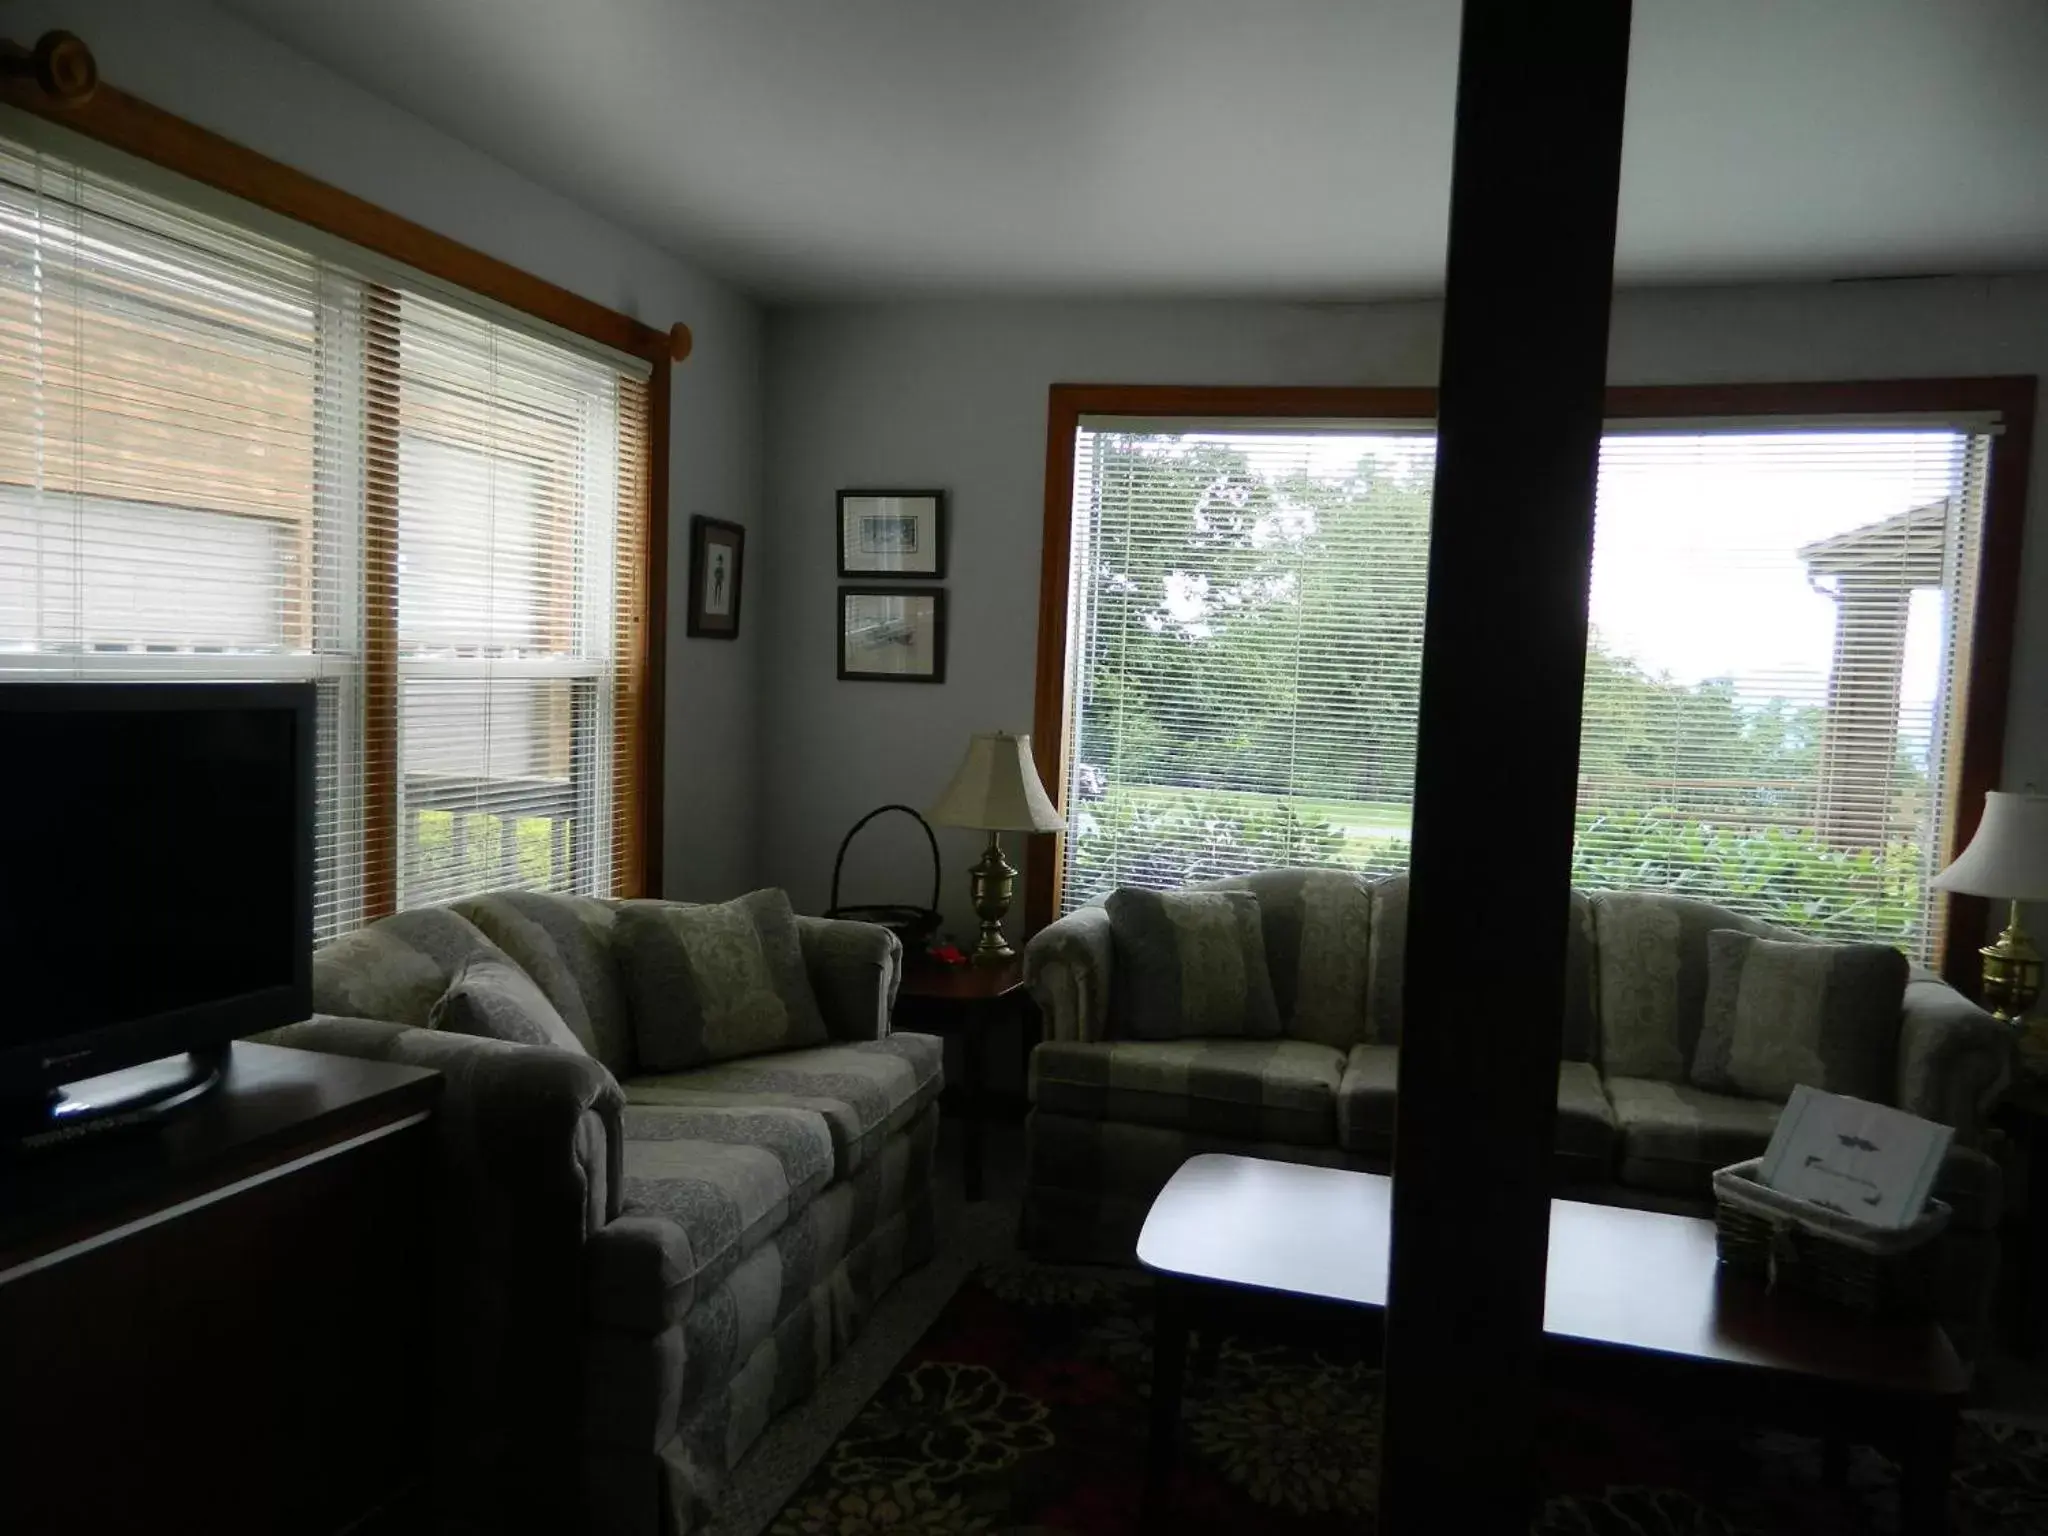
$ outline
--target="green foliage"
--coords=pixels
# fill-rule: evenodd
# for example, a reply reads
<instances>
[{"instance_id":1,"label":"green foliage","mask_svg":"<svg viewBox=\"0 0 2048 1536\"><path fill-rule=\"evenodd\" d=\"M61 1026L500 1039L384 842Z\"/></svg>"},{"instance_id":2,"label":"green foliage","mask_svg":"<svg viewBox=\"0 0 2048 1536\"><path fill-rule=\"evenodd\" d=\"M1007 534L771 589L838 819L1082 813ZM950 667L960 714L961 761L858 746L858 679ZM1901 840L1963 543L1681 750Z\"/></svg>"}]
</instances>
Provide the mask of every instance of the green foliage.
<instances>
[{"instance_id":1,"label":"green foliage","mask_svg":"<svg viewBox=\"0 0 2048 1536\"><path fill-rule=\"evenodd\" d=\"M1666 812L1582 813L1574 845L1573 884L1582 889L1645 889L1710 901L1754 917L1822 937L1880 940L1911 950L1922 924L1921 892L1924 873L1919 852L1910 842L1898 842L1883 850L1833 848L1821 843L1810 830L1775 826L1753 831L1720 827Z\"/></svg>"},{"instance_id":2,"label":"green foliage","mask_svg":"<svg viewBox=\"0 0 2048 1536\"><path fill-rule=\"evenodd\" d=\"M515 838L513 853L519 882L538 888L553 888L558 878L567 880L569 871L555 869L554 822L546 818L522 818L512 821L485 813L426 810L416 812L414 842L407 854L412 878L434 886L456 874L459 864L463 886L481 892L505 885L503 838L509 833Z\"/></svg>"},{"instance_id":3,"label":"green foliage","mask_svg":"<svg viewBox=\"0 0 2048 1536\"><path fill-rule=\"evenodd\" d=\"M1089 593L1091 647L1076 743L1085 791L1069 842L1070 894L1088 900L1121 883L1166 887L1281 865L1349 867L1377 876L1407 867L1406 837L1372 835L1402 825L1412 797L1431 489L1419 460L1364 456L1348 474L1267 478L1233 445L1104 433L1092 440L1099 548ZM1806 703L1741 698L1727 678L1688 684L1649 671L1594 632L1588 645L1575 882L1586 888L1665 888L1818 934L1882 938L1911 948L1922 921L1923 861L1909 840L1879 851L1831 848L1795 825L1815 811L1824 711ZM1916 826L1928 800L1921 766L1901 755L1896 825ZM1503 836L1514 836L1512 743L1502 743ZM1502 636L1502 668L1513 667L1512 636Z\"/></svg>"}]
</instances>

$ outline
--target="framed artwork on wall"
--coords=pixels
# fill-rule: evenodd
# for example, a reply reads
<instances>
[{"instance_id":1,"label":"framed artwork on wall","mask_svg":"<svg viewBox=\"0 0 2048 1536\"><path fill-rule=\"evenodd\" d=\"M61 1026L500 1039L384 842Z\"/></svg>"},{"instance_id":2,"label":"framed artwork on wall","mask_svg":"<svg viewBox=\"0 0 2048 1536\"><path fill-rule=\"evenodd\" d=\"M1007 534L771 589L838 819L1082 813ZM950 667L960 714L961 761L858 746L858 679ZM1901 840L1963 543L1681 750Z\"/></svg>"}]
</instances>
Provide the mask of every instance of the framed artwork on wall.
<instances>
[{"instance_id":1,"label":"framed artwork on wall","mask_svg":"<svg viewBox=\"0 0 2048 1536\"><path fill-rule=\"evenodd\" d=\"M839 589L839 679L937 683L944 682L946 633L945 628L946 590L908 587L844 587Z\"/></svg>"},{"instance_id":2,"label":"framed artwork on wall","mask_svg":"<svg viewBox=\"0 0 2048 1536\"><path fill-rule=\"evenodd\" d=\"M745 529L739 524L694 514L691 520L690 581L686 634L691 637L736 639L740 617Z\"/></svg>"},{"instance_id":3,"label":"framed artwork on wall","mask_svg":"<svg viewBox=\"0 0 2048 1536\"><path fill-rule=\"evenodd\" d=\"M839 575L843 578L880 575L936 579L945 576L945 495L938 490L843 490L838 493L838 525Z\"/></svg>"}]
</instances>

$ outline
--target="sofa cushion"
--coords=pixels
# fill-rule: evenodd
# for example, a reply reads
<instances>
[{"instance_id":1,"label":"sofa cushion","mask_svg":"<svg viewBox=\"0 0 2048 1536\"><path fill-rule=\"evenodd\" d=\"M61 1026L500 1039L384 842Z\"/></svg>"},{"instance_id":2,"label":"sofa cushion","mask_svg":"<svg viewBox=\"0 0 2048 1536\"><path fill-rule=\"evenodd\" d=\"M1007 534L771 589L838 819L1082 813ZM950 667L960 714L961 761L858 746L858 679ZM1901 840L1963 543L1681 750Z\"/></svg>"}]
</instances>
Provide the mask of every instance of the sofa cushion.
<instances>
[{"instance_id":1,"label":"sofa cushion","mask_svg":"<svg viewBox=\"0 0 2048 1536\"><path fill-rule=\"evenodd\" d=\"M1210 1039L1169 1041L1045 1042L1031 1057L1031 1096L1038 1108L1077 1118L1131 1122L1309 1146L1334 1144L1336 1094L1345 1059L1333 1048L1303 1041Z\"/></svg>"},{"instance_id":2,"label":"sofa cushion","mask_svg":"<svg viewBox=\"0 0 2048 1536\"><path fill-rule=\"evenodd\" d=\"M1405 874L1378 881L1372 888L1373 910L1370 943L1370 977L1367 1001L1368 1043L1397 1045L1401 1039L1409 879ZM1595 1021L1595 951L1593 913L1587 897L1575 889L1570 896L1564 1005L1561 1035L1561 1056L1568 1061L1594 1061L1599 1041Z\"/></svg>"},{"instance_id":3,"label":"sofa cushion","mask_svg":"<svg viewBox=\"0 0 2048 1536\"><path fill-rule=\"evenodd\" d=\"M1698 1196L1711 1194L1711 1172L1735 1162L1761 1155L1768 1145L1782 1106L1774 1102L1720 1094L1688 1084L1649 1079L1609 1076L1605 1084L1621 1140L1620 1179L1626 1185Z\"/></svg>"},{"instance_id":4,"label":"sofa cushion","mask_svg":"<svg viewBox=\"0 0 2048 1536\"><path fill-rule=\"evenodd\" d=\"M525 1044L549 1046L587 1055L583 1045L545 995L521 969L508 960L479 954L469 959L428 1014L430 1028Z\"/></svg>"},{"instance_id":5,"label":"sofa cushion","mask_svg":"<svg viewBox=\"0 0 2048 1536\"><path fill-rule=\"evenodd\" d=\"M429 907L396 913L339 938L317 950L313 958L313 1012L351 1018L374 1019L427 1029L431 1011L468 960L479 955L502 960L508 958L474 925L447 908Z\"/></svg>"},{"instance_id":6,"label":"sofa cushion","mask_svg":"<svg viewBox=\"0 0 2048 1536\"><path fill-rule=\"evenodd\" d=\"M1680 1083L1687 1080L1700 1034L1708 979L1707 934L1720 928L1773 939L1796 939L1800 936L1701 901L1655 893L1602 891L1591 898L1596 943L1600 1062L1607 1075Z\"/></svg>"},{"instance_id":7,"label":"sofa cushion","mask_svg":"<svg viewBox=\"0 0 2048 1536\"><path fill-rule=\"evenodd\" d=\"M1280 1031L1280 1020L1267 964L1257 897L1243 891L1151 891L1121 887L1107 898L1115 958L1112 976L1114 1024L1119 1034L1133 1039L1164 1040L1198 1037L1274 1038Z\"/></svg>"},{"instance_id":8,"label":"sofa cushion","mask_svg":"<svg viewBox=\"0 0 2048 1536\"><path fill-rule=\"evenodd\" d=\"M629 1105L622 1111L624 1207L627 1214L664 1216L681 1232L682 1242L668 1264L676 1272L663 1278L671 1288L712 1286L833 1181L834 1144L824 1117L814 1111L788 1108ZM594 1269L592 1303L603 1315L623 1316L630 1298L606 1296L606 1275Z\"/></svg>"},{"instance_id":9,"label":"sofa cushion","mask_svg":"<svg viewBox=\"0 0 2048 1536\"><path fill-rule=\"evenodd\" d=\"M1784 1102L1798 1085L1884 1102L1895 1092L1897 1046L1909 966L1905 956L1886 944L1796 943L1761 939L1733 930L1715 930L1708 934L1708 989L1690 1078L1698 1087Z\"/></svg>"},{"instance_id":10,"label":"sofa cushion","mask_svg":"<svg viewBox=\"0 0 2048 1536\"><path fill-rule=\"evenodd\" d=\"M1399 1058L1399 1047L1367 1044L1352 1048L1338 1093L1337 1116L1339 1145L1350 1151L1383 1155L1391 1150L1394 1138ZM1596 1068L1586 1062L1566 1061L1559 1064L1555 1148L1561 1156L1608 1166L1615 1138L1615 1122Z\"/></svg>"},{"instance_id":11,"label":"sofa cushion","mask_svg":"<svg viewBox=\"0 0 2048 1536\"><path fill-rule=\"evenodd\" d=\"M851 1042L724 1063L678 1073L641 1075L622 1084L628 1104L672 1104L709 1107L802 1109L822 1116L833 1141L836 1177L844 1179L860 1168L886 1137L910 1121L925 1104L936 1098L943 1084L943 1042L938 1037L898 1031L879 1040Z\"/></svg>"},{"instance_id":12,"label":"sofa cushion","mask_svg":"<svg viewBox=\"0 0 2048 1536\"><path fill-rule=\"evenodd\" d=\"M629 901L620 905L614 931L633 1022L637 1062L641 1073L686 1071L716 1061L823 1045L829 1037L808 980L793 912L786 894L770 888L716 905L692 906L654 900Z\"/></svg>"},{"instance_id":13,"label":"sofa cushion","mask_svg":"<svg viewBox=\"0 0 2048 1536\"><path fill-rule=\"evenodd\" d=\"M635 1068L631 1019L613 948L615 904L587 897L508 890L460 900L450 905L508 955L536 983L588 1051L616 1075L629 1075Z\"/></svg>"},{"instance_id":14,"label":"sofa cushion","mask_svg":"<svg viewBox=\"0 0 2048 1536\"><path fill-rule=\"evenodd\" d=\"M1190 886L1190 890L1233 889L1248 891L1258 899L1267 967L1284 1035L1345 1050L1366 1038L1366 989L1369 972L1372 888L1361 876L1345 870L1280 869Z\"/></svg>"}]
</instances>

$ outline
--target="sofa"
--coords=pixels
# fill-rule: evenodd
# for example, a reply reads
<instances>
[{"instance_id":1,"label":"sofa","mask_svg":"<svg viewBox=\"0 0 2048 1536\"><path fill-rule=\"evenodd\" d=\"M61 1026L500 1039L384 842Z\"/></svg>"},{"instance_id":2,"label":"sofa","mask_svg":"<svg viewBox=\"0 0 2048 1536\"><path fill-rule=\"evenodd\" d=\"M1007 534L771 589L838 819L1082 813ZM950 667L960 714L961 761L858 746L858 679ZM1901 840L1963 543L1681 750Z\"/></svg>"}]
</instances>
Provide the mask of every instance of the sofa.
<instances>
[{"instance_id":1,"label":"sofa","mask_svg":"<svg viewBox=\"0 0 2048 1536\"><path fill-rule=\"evenodd\" d=\"M435 1517L442 1529L682 1533L702 1522L725 1474L775 1415L804 1397L858 1332L878 1295L932 1252L932 1175L942 1068L941 1041L889 1029L902 955L894 935L874 925L795 917L803 973L830 1037L827 1044L664 1073L642 1072L617 942L621 903L509 891L393 915L322 948L314 959L315 1019L268 1035L275 1043L435 1068L444 1075L436 1200L437 1276L421 1278L422 1302L436 1313L438 1399L429 1425L422 1405L393 1404L431 1432ZM544 993L580 1050L433 1029L452 980L485 961L507 961Z\"/></svg>"},{"instance_id":2,"label":"sofa","mask_svg":"<svg viewBox=\"0 0 2048 1536\"><path fill-rule=\"evenodd\" d=\"M1132 1039L1122 1026L1116 939L1104 907L1083 907L1040 930L1025 949L1025 979L1045 1018L1045 1037L1030 1059L1027 1169L1020 1237L1030 1251L1051 1258L1128 1263L1151 1199L1189 1155L1214 1150L1385 1172L1393 1157L1408 882L1404 875L1373 882L1340 870L1272 870L1190 888L1253 892L1281 1028L1278 1039ZM1695 1087L1687 1072L1703 1025L1709 933L1719 929L1786 941L1806 937L1709 904L1656 893L1572 893L1553 1158L1557 1191L1578 1199L1710 1212L1712 1171L1764 1151L1782 1103ZM2011 1031L1917 965L1906 984L1889 1101L1957 1131L1935 1191L1955 1207L1950 1319L1968 1323L1980 1312L1996 1257L2000 1173L1980 1149L1991 1109L2015 1070ZM1511 986L1475 1007L1514 1008Z\"/></svg>"}]
</instances>

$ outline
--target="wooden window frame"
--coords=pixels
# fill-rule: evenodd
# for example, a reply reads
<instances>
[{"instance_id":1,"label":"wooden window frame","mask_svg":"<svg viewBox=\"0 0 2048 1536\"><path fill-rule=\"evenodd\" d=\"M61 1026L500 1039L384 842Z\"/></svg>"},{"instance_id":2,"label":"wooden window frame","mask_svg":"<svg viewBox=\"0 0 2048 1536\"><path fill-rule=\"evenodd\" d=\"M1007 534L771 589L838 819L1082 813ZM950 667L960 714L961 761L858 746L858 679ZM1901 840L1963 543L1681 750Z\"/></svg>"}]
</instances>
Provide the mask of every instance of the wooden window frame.
<instances>
[{"instance_id":1,"label":"wooden window frame","mask_svg":"<svg viewBox=\"0 0 2048 1536\"><path fill-rule=\"evenodd\" d=\"M1607 419L1720 417L1793 418L1995 413L2001 421L1986 487L1977 603L1971 633L1962 743L1947 858L1969 842L1981 817L1985 791L1999 787L2006 734L2037 384L2031 375L1666 386L1609 386L1603 411ZM1328 419L1434 422L1438 392L1432 387L1262 386L1182 386L1054 384L1049 391L1033 735L1035 765L1059 804L1065 803L1068 620L1075 443L1085 416L1257 420ZM1991 904L1983 898L1951 896L1939 968L1949 982L1973 997L1979 984L1975 950L1988 939ZM1043 834L1028 839L1026 930L1034 933L1053 919L1061 856L1058 838Z\"/></svg>"},{"instance_id":2,"label":"wooden window frame","mask_svg":"<svg viewBox=\"0 0 2048 1536\"><path fill-rule=\"evenodd\" d=\"M637 559L642 575L639 655L619 659L620 670L637 678L637 707L621 727L632 731L638 767L637 792L628 803L620 895L656 895L662 887L664 718L670 444L671 365L690 353L690 333L682 324L663 331L463 244L102 82L82 103L54 99L29 72L0 74L0 101L133 156L649 364L646 542ZM397 888L396 625L395 546L380 544L372 505L368 592L388 591L390 611L381 618L371 603L366 646L366 791L363 919L371 922L395 909ZM372 381L369 429L372 458L394 447L379 437L379 401Z\"/></svg>"}]
</instances>

